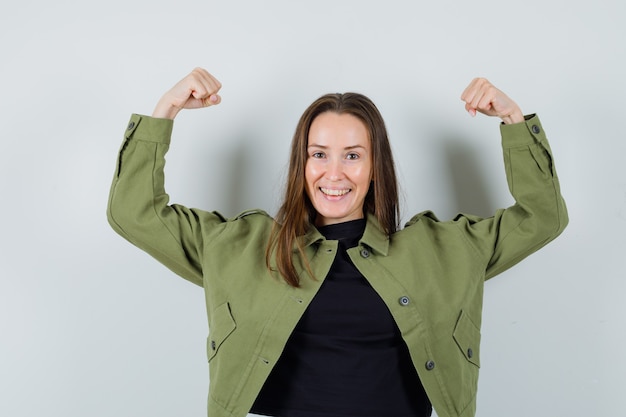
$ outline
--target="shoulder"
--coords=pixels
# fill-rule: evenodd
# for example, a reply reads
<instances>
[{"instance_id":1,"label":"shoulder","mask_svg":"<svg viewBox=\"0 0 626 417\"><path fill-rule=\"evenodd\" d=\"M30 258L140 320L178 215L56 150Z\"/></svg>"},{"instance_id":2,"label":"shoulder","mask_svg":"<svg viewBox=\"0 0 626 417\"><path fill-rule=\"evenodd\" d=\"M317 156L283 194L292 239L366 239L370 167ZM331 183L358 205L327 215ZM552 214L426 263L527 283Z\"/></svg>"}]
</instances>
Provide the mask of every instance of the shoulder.
<instances>
[{"instance_id":1,"label":"shoulder","mask_svg":"<svg viewBox=\"0 0 626 417\"><path fill-rule=\"evenodd\" d=\"M211 247L222 246L227 242L230 244L237 242L247 242L246 245L256 241L259 244L266 243L274 223L274 219L265 211L258 209L250 209L242 212L233 217L227 217L218 212L212 212L213 215L220 217L222 223L210 237Z\"/></svg>"},{"instance_id":2,"label":"shoulder","mask_svg":"<svg viewBox=\"0 0 626 417\"><path fill-rule=\"evenodd\" d=\"M405 224L405 228L418 224L424 224L435 225L444 227L447 226L453 226L457 227L461 224L473 224L485 219L483 217L465 213L459 213L452 219L443 221L438 218L434 212L428 210L419 213L415 215Z\"/></svg>"},{"instance_id":3,"label":"shoulder","mask_svg":"<svg viewBox=\"0 0 626 417\"><path fill-rule=\"evenodd\" d=\"M265 211L260 209L250 209L242 212L233 217L228 218L224 218L224 226L227 231L228 229L235 230L244 230L248 231L255 230L259 231L272 229L271 228L275 222L274 218Z\"/></svg>"},{"instance_id":4,"label":"shoulder","mask_svg":"<svg viewBox=\"0 0 626 417\"><path fill-rule=\"evenodd\" d=\"M244 219L250 221L257 221L261 222L269 220L273 221L273 218L265 211L261 209L249 209L240 213L236 216L227 221L235 221Z\"/></svg>"},{"instance_id":5,"label":"shoulder","mask_svg":"<svg viewBox=\"0 0 626 417\"><path fill-rule=\"evenodd\" d=\"M439 239L443 239L446 235L458 233L456 223L454 220L441 221L433 211L427 210L414 215L408 222L406 222L403 228L394 234L396 239L400 236L405 236L412 240L416 238L422 240Z\"/></svg>"},{"instance_id":6,"label":"shoulder","mask_svg":"<svg viewBox=\"0 0 626 417\"><path fill-rule=\"evenodd\" d=\"M212 214L219 217L221 219L223 230L244 229L261 229L273 226L274 221L273 217L269 215L266 211L259 209L248 209L232 217L228 217L215 210Z\"/></svg>"},{"instance_id":7,"label":"shoulder","mask_svg":"<svg viewBox=\"0 0 626 417\"><path fill-rule=\"evenodd\" d=\"M422 221L440 223L440 221L432 210L426 210L428 211L423 211L415 215L405 224L405 228L412 226Z\"/></svg>"},{"instance_id":8,"label":"shoulder","mask_svg":"<svg viewBox=\"0 0 626 417\"><path fill-rule=\"evenodd\" d=\"M486 219L479 216L463 213L457 214L454 218L446 220L440 220L433 211L428 210L417 214L410 219L399 233L405 233L414 238L439 240L460 239L466 240L468 235L473 233L472 231L476 228L478 224L483 222Z\"/></svg>"}]
</instances>

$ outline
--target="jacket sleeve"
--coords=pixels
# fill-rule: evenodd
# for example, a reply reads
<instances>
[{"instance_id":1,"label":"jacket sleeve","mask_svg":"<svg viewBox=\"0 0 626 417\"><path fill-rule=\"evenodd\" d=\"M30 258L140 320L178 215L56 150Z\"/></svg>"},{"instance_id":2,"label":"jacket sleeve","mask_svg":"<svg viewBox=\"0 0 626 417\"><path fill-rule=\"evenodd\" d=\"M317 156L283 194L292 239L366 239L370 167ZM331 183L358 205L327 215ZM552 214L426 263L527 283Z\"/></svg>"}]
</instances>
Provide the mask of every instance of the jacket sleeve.
<instances>
[{"instance_id":1,"label":"jacket sleeve","mask_svg":"<svg viewBox=\"0 0 626 417\"><path fill-rule=\"evenodd\" d=\"M458 224L487 261L486 270L486 280L504 271L556 238L564 229L569 222L565 203L562 196L551 149L538 116L531 115L525 117L525 122L501 126L503 154L508 186L511 193L515 200L515 204L505 209L498 210L492 218L480 219L462 215L458 220Z\"/></svg>"},{"instance_id":2,"label":"jacket sleeve","mask_svg":"<svg viewBox=\"0 0 626 417\"><path fill-rule=\"evenodd\" d=\"M173 204L169 205L169 197L164 190L164 177L165 155L168 150L173 126L172 120L154 118L133 114L126 130L123 144L119 152L116 169L108 200L107 217L110 224L115 231L133 244L151 255L180 276L198 285L202 285L202 274L201 257L206 230L220 229L213 227L225 220L216 213L210 213Z\"/></svg>"}]
</instances>

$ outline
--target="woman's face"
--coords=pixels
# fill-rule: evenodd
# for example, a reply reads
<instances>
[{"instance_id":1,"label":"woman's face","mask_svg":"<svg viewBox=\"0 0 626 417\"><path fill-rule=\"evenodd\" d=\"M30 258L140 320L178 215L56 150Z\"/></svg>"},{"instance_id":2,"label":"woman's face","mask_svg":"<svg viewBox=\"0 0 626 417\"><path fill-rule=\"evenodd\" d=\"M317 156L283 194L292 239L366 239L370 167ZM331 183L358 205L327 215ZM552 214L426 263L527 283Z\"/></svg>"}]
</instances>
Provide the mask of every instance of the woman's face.
<instances>
[{"instance_id":1,"label":"woman's face","mask_svg":"<svg viewBox=\"0 0 626 417\"><path fill-rule=\"evenodd\" d=\"M320 226L364 218L363 206L372 178L372 166L371 145L366 126L360 119L349 114L339 114L332 112L326 112L317 116L313 121L309 131L307 150L308 154L305 170L305 177L308 196L317 212L316 225Z\"/></svg>"}]
</instances>

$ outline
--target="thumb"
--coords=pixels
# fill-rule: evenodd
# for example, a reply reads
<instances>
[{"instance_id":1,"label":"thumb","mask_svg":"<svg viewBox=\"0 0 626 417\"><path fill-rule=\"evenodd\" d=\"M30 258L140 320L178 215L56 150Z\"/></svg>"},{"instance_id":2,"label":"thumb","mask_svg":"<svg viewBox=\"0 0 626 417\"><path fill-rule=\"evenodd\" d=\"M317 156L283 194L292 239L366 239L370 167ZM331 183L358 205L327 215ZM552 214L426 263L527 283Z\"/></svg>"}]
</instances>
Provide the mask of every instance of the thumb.
<instances>
[{"instance_id":1,"label":"thumb","mask_svg":"<svg viewBox=\"0 0 626 417\"><path fill-rule=\"evenodd\" d=\"M212 105L216 105L220 103L221 101L221 96L217 94L212 94L209 96L201 99L202 105L204 107L208 107Z\"/></svg>"},{"instance_id":2,"label":"thumb","mask_svg":"<svg viewBox=\"0 0 626 417\"><path fill-rule=\"evenodd\" d=\"M472 107L469 103L465 103L465 109L469 114L469 115L473 117L476 116L476 109Z\"/></svg>"}]
</instances>

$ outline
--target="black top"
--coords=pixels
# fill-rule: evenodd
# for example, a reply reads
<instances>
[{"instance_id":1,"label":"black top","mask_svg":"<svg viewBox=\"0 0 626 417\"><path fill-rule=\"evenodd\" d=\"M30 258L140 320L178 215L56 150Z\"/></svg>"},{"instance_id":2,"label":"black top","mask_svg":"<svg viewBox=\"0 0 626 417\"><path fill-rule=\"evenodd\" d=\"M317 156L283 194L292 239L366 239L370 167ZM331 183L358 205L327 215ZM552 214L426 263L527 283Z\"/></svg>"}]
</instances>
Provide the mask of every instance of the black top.
<instances>
[{"instance_id":1,"label":"black top","mask_svg":"<svg viewBox=\"0 0 626 417\"><path fill-rule=\"evenodd\" d=\"M357 245L363 233L366 221L362 219L318 228L328 240L339 240L339 250L328 275L289 339L282 355L267 380L251 410L251 413L281 417L414 417L431 416L432 408L410 359L407 347L386 305L349 259L346 250Z\"/></svg>"}]
</instances>

